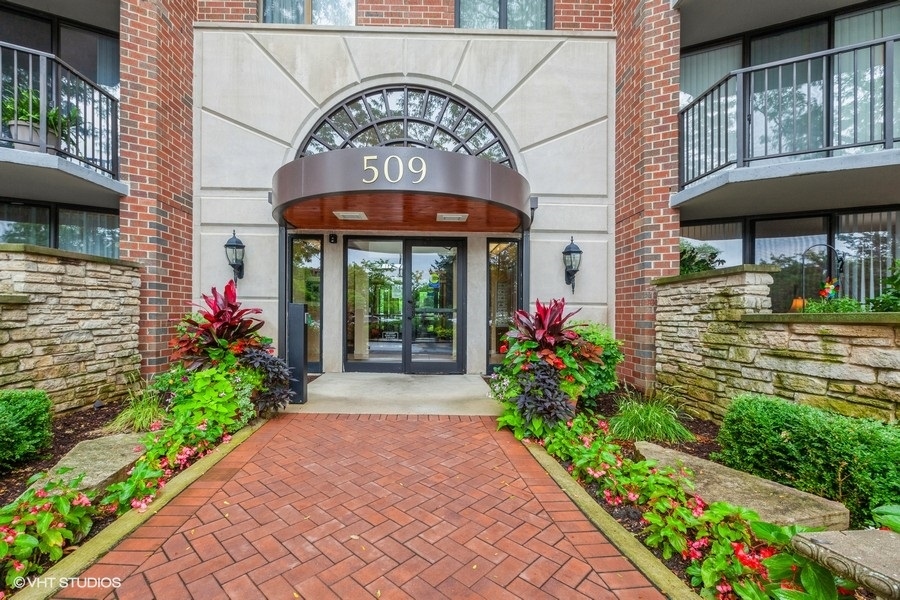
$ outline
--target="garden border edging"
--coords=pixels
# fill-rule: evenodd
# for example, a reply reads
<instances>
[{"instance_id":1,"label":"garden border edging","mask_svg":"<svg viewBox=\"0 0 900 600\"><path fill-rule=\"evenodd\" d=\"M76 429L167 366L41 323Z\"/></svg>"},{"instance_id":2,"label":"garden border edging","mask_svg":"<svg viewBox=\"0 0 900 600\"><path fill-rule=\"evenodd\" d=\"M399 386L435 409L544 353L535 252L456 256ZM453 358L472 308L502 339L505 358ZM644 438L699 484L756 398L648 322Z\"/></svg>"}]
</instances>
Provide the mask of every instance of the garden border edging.
<instances>
[{"instance_id":1,"label":"garden border edging","mask_svg":"<svg viewBox=\"0 0 900 600\"><path fill-rule=\"evenodd\" d=\"M229 442L220 444L211 452L168 481L147 511L139 512L133 509L125 513L88 541L40 575L30 577L30 584L11 595L17 600L42 600L50 597L62 587L61 582L65 579L74 579L114 547L124 538L153 516L162 508L229 454L266 423L269 419L260 419L258 423L247 426L234 434Z\"/></svg>"},{"instance_id":2,"label":"garden border edging","mask_svg":"<svg viewBox=\"0 0 900 600\"><path fill-rule=\"evenodd\" d=\"M609 540L630 561L670 600L699 600L700 596L692 590L629 532L625 529L598 504L571 476L564 468L539 445L531 443L523 443L531 454L569 497L588 518Z\"/></svg>"}]
</instances>

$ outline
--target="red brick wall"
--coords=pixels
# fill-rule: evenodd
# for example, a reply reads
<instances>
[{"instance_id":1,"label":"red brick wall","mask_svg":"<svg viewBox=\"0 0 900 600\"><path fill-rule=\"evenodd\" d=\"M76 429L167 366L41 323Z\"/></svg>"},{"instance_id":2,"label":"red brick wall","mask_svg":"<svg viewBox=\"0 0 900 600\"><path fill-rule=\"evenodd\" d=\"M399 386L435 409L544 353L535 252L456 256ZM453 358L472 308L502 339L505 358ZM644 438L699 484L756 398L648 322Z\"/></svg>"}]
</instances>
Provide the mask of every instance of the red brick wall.
<instances>
[{"instance_id":1,"label":"red brick wall","mask_svg":"<svg viewBox=\"0 0 900 600\"><path fill-rule=\"evenodd\" d=\"M394 0L358 0L357 5L357 26L409 26L420 27L453 28L455 23L455 0L408 0L401 3ZM572 0L554 3L554 30L610 30L612 26L612 9L609 2L591 2L584 0ZM258 22L259 4L258 0L199 0L197 10L197 20L213 22Z\"/></svg>"},{"instance_id":2,"label":"red brick wall","mask_svg":"<svg viewBox=\"0 0 900 600\"><path fill-rule=\"evenodd\" d=\"M394 0L357 0L357 25L364 26L403 26L451 28L455 25L454 0L408 0L404 2L398 2Z\"/></svg>"},{"instance_id":3,"label":"red brick wall","mask_svg":"<svg viewBox=\"0 0 900 600\"><path fill-rule=\"evenodd\" d=\"M678 13L670 8L670 0L614 0L614 27L618 34L616 56L616 222L615 226L616 266L616 335L624 344L625 361L620 369L620 379L641 389L651 388L655 380L655 288L648 282L657 277L677 274L679 266L679 222L677 212L669 208L669 199L677 184L679 26Z\"/></svg>"},{"instance_id":4,"label":"red brick wall","mask_svg":"<svg viewBox=\"0 0 900 600\"><path fill-rule=\"evenodd\" d=\"M554 30L602 30L607 31L612 29L612 6L608 0L601 2L590 2L578 0L570 0L566 1L559 1L554 3Z\"/></svg>"},{"instance_id":5,"label":"red brick wall","mask_svg":"<svg viewBox=\"0 0 900 600\"><path fill-rule=\"evenodd\" d=\"M120 36L121 58L120 146L121 178L129 184L131 194L120 203L120 258L141 263L141 314L139 344L144 375L158 371L168 362L170 341L174 333L174 324L191 309L192 287L192 118L193 22L196 16L195 0L169 0L165 2L122 1Z\"/></svg>"},{"instance_id":6,"label":"red brick wall","mask_svg":"<svg viewBox=\"0 0 900 600\"><path fill-rule=\"evenodd\" d=\"M197 21L218 22L258 22L259 0L198 0L197 5L197 13L196 17Z\"/></svg>"}]
</instances>

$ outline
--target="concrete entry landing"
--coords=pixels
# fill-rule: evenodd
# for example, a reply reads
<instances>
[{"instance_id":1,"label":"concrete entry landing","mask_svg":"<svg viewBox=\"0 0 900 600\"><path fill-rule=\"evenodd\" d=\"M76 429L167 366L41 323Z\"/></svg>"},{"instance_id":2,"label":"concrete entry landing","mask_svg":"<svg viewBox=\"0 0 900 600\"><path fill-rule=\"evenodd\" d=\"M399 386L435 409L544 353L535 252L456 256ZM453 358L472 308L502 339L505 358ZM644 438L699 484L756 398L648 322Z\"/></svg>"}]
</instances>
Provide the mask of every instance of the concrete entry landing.
<instances>
[{"instance_id":1,"label":"concrete entry landing","mask_svg":"<svg viewBox=\"0 0 900 600\"><path fill-rule=\"evenodd\" d=\"M489 396L489 388L481 376L476 374L456 375L414 375L390 373L325 373L308 384L307 404L287 406L286 412L345 414L415 414L446 415L495 416L500 414L501 405Z\"/></svg>"}]
</instances>

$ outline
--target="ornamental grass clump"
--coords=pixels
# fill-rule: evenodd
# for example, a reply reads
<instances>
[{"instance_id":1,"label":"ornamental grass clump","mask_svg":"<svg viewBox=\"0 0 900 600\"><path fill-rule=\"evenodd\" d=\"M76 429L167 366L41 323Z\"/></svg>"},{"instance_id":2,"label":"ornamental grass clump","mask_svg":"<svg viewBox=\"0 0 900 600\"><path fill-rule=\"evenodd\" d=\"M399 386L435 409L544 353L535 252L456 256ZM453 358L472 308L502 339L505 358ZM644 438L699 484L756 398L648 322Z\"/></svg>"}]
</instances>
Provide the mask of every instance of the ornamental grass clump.
<instances>
[{"instance_id":1,"label":"ornamental grass clump","mask_svg":"<svg viewBox=\"0 0 900 600\"><path fill-rule=\"evenodd\" d=\"M648 398L631 391L617 401L617 414L609 419L610 432L614 437L625 440L638 441L688 442L695 439L692 433L680 423L678 410L675 404L677 398L670 392L658 389Z\"/></svg>"}]
</instances>

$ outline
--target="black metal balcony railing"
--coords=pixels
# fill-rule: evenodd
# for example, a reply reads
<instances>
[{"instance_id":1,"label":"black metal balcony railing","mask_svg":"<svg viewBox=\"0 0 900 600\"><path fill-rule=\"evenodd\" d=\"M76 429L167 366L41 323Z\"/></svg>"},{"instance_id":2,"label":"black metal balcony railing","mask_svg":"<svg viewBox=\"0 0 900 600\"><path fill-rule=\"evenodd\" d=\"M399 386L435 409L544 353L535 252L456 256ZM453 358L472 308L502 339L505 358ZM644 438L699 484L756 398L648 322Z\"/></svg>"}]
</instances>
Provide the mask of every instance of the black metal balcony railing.
<instances>
[{"instance_id":1,"label":"black metal balcony railing","mask_svg":"<svg viewBox=\"0 0 900 600\"><path fill-rule=\"evenodd\" d=\"M34 150L58 155L112 178L118 180L118 102L116 98L96 84L90 81L55 56L14 45L0 42L0 146Z\"/></svg>"},{"instance_id":2,"label":"black metal balcony railing","mask_svg":"<svg viewBox=\"0 0 900 600\"><path fill-rule=\"evenodd\" d=\"M896 69L900 59L900 35L734 71L726 76L680 111L679 164L679 182L682 189L720 170L776 162L838 156L893 148L900 133L900 78Z\"/></svg>"}]
</instances>

